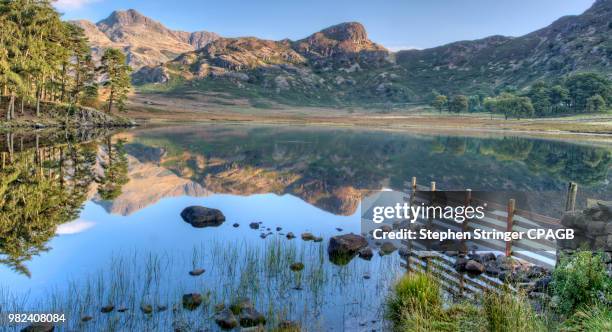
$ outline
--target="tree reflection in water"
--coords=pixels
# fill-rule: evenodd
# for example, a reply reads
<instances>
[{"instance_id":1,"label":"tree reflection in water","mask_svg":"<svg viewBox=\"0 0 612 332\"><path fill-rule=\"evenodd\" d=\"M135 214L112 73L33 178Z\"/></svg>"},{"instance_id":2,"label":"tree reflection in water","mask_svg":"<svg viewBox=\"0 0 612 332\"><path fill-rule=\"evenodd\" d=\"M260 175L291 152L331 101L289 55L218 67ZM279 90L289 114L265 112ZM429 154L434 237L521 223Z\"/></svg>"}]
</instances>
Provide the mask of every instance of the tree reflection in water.
<instances>
[{"instance_id":1,"label":"tree reflection in water","mask_svg":"<svg viewBox=\"0 0 612 332\"><path fill-rule=\"evenodd\" d=\"M25 275L30 276L30 272L25 263L37 255L50 249L47 244L55 234L57 226L78 218L81 208L88 197L89 191L96 178L95 168L99 145L96 140L75 144L73 136L61 143L50 146L39 147L39 136L36 136L34 146L30 148L23 148L23 137L21 138L20 151L15 151L15 138L13 134L7 134L5 144L7 148L2 154L2 162L0 170L0 262ZM125 153L120 142L112 144L109 135L106 140L107 149L114 151L108 155L110 160L103 166L105 174L100 187L100 196L120 192L122 184L127 182L127 165Z\"/></svg>"}]
</instances>

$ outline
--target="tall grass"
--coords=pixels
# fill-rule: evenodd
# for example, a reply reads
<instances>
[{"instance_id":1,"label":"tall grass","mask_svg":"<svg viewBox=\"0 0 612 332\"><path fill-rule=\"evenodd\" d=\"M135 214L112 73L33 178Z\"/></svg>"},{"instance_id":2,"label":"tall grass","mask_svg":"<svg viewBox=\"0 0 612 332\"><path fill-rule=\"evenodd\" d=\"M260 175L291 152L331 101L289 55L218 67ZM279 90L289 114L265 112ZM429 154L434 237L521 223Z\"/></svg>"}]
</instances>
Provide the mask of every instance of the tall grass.
<instances>
[{"instance_id":1,"label":"tall grass","mask_svg":"<svg viewBox=\"0 0 612 332\"><path fill-rule=\"evenodd\" d=\"M517 331L545 331L546 329L544 324L537 316L526 297L521 293L513 293L507 290L499 292L491 292L485 293L483 301L483 311L485 315L488 328L488 331L496 332Z\"/></svg>"},{"instance_id":2,"label":"tall grass","mask_svg":"<svg viewBox=\"0 0 612 332\"><path fill-rule=\"evenodd\" d=\"M560 328L560 331L567 332L592 331L602 332L607 331L612 331L612 307L601 304L597 304L589 307L582 307L579 309L567 320L563 324Z\"/></svg>"},{"instance_id":3,"label":"tall grass","mask_svg":"<svg viewBox=\"0 0 612 332\"><path fill-rule=\"evenodd\" d=\"M533 311L527 299L521 295L512 293L508 291L486 293L478 305L474 303L459 303L445 307L440 292L440 286L436 278L430 274L420 273L412 273L404 275L394 286L392 294L387 301L387 316L393 323L395 331L468 331L472 332L485 331L501 332L512 331L545 331L545 326Z\"/></svg>"},{"instance_id":4,"label":"tall grass","mask_svg":"<svg viewBox=\"0 0 612 332\"><path fill-rule=\"evenodd\" d=\"M432 277L423 273L412 273L404 275L395 285L393 293L388 302L389 315L393 319L399 318L407 314L409 315L415 312L427 311L433 314L441 309L441 296L438 282Z\"/></svg>"}]
</instances>

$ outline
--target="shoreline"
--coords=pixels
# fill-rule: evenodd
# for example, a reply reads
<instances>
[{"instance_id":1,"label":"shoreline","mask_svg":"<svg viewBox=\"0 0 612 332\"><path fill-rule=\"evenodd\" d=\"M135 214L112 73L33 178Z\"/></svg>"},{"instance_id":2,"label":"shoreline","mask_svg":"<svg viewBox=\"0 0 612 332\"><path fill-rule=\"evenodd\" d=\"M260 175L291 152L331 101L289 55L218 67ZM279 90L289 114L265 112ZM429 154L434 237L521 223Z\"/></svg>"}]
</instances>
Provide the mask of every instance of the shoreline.
<instances>
[{"instance_id":1,"label":"shoreline","mask_svg":"<svg viewBox=\"0 0 612 332\"><path fill-rule=\"evenodd\" d=\"M491 118L485 114L440 114L419 110L381 114L373 112L349 112L345 110L312 108L297 108L282 110L267 110L238 107L204 107L197 110L183 108L179 103L175 106L154 104L161 107L152 107L153 104L131 103L126 115L140 125L144 126L219 123L261 124L278 125L300 125L381 130L397 132L464 134L471 136L494 135L514 135L553 139L612 143L612 115L605 114L597 115L587 115L559 118L515 119L507 120L497 117Z\"/></svg>"},{"instance_id":2,"label":"shoreline","mask_svg":"<svg viewBox=\"0 0 612 332\"><path fill-rule=\"evenodd\" d=\"M73 109L71 115L66 115L68 111L64 105L56 104L39 116L35 116L32 110L18 115L16 118L8 121L0 121L0 132L10 132L28 130L61 129L97 129L104 128L108 129L129 128L137 125L131 118L120 115L107 113L93 108L80 106Z\"/></svg>"},{"instance_id":3,"label":"shoreline","mask_svg":"<svg viewBox=\"0 0 612 332\"><path fill-rule=\"evenodd\" d=\"M480 113L458 114L439 113L418 109L398 110L387 113L378 113L373 110L353 110L325 108L290 107L278 109L255 109L242 106L185 105L173 99L158 99L154 102L146 101L141 97L131 101L127 112L120 115L111 115L95 110L95 120L83 123L78 116L67 118L60 118L53 116L44 116L40 118L25 117L9 123L0 122L0 132L11 132L29 130L70 129L125 129L140 126L155 126L224 123L296 126L316 126L334 128L349 128L398 132L461 135L478 137L512 135L548 139L612 143L612 114L607 113L551 118L512 119L506 120L496 115L492 119L489 115ZM195 108L185 108L191 106Z\"/></svg>"}]
</instances>

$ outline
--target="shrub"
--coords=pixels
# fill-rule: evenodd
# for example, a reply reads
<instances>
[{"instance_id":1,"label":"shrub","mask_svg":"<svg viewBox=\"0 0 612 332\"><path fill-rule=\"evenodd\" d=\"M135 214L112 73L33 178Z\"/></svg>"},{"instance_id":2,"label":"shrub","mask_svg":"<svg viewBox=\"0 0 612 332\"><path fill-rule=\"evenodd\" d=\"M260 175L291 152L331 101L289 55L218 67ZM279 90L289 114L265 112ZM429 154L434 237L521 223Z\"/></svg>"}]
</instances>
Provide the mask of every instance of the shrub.
<instances>
[{"instance_id":1,"label":"shrub","mask_svg":"<svg viewBox=\"0 0 612 332\"><path fill-rule=\"evenodd\" d=\"M600 296L610 296L610 292L612 287L612 281L607 274L605 264L602 256L588 251L579 251L571 256L563 256L553 273L552 287L554 295L558 297L557 310L562 314L569 315L579 307L595 303Z\"/></svg>"},{"instance_id":2,"label":"shrub","mask_svg":"<svg viewBox=\"0 0 612 332\"><path fill-rule=\"evenodd\" d=\"M544 331L545 327L541 320L536 315L527 299L520 293L514 294L509 291L504 291L500 293L489 292L484 295L483 310L486 317L488 327L488 331L498 332L513 331Z\"/></svg>"}]
</instances>

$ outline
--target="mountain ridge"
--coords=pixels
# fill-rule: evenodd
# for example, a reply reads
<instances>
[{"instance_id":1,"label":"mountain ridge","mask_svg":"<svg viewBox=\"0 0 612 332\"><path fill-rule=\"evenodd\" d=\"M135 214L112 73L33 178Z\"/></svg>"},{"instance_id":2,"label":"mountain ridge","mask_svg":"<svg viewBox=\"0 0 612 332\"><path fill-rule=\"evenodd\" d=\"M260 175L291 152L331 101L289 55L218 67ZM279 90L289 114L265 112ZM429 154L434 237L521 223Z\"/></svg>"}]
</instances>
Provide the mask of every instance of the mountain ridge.
<instances>
[{"instance_id":1,"label":"mountain ridge","mask_svg":"<svg viewBox=\"0 0 612 332\"><path fill-rule=\"evenodd\" d=\"M114 11L106 18L101 20L95 24L86 20L69 21L84 29L86 35L89 39L95 57L99 58L105 49L110 47L122 49L127 54L129 64L136 70L144 66L154 66L171 60L180 54L198 49L219 38L218 34L206 31L186 32L167 28L160 22L145 16L133 9L122 11Z\"/></svg>"},{"instance_id":2,"label":"mountain ridge","mask_svg":"<svg viewBox=\"0 0 612 332\"><path fill-rule=\"evenodd\" d=\"M299 40L266 40L253 37L217 38L208 41L200 48L187 51L162 63L141 66L133 75L133 82L142 86L141 91L174 95L220 93L234 99L247 99L252 105L275 103L293 105L332 106L405 103L426 101L435 93L451 94L492 95L503 89L520 89L540 80L552 81L577 72L594 70L611 77L610 63L612 58L612 0L598 0L582 14L562 17L545 27L522 36L514 37L495 35L475 40L459 41L427 49L392 52L369 39L365 27L357 22L345 22L321 30ZM128 16L113 19L143 21L148 19Z\"/></svg>"}]
</instances>

